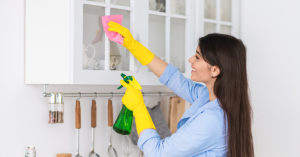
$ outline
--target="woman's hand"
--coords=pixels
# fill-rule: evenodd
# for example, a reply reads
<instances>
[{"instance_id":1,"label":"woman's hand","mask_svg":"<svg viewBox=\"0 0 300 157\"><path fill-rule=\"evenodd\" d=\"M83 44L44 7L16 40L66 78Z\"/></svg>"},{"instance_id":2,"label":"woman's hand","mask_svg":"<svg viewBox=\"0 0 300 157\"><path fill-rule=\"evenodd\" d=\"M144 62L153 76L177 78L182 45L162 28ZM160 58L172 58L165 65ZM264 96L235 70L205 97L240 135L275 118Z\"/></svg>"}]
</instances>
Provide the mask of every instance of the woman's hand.
<instances>
[{"instance_id":1,"label":"woman's hand","mask_svg":"<svg viewBox=\"0 0 300 157\"><path fill-rule=\"evenodd\" d=\"M143 96L141 91L142 87L140 85L134 77L132 77L133 79L131 82L130 79L128 84L123 80L120 81L120 82L123 86L123 87L127 88L125 93L122 99L122 102L128 109L133 111L133 114L135 118L138 135L140 135L141 132L146 129L156 129L149 113L144 103Z\"/></svg>"},{"instance_id":2,"label":"woman's hand","mask_svg":"<svg viewBox=\"0 0 300 157\"><path fill-rule=\"evenodd\" d=\"M167 66L167 63L156 56L149 50L140 43L134 39L129 30L125 27L124 27L117 23L110 21L108 24L109 28L107 29L110 31L116 32L123 36L124 40L123 42L123 46L127 48L136 58L142 65L147 65L152 72L157 76L160 77L164 71Z\"/></svg>"},{"instance_id":3,"label":"woman's hand","mask_svg":"<svg viewBox=\"0 0 300 157\"><path fill-rule=\"evenodd\" d=\"M135 40L129 30L125 27L124 27L117 23L112 21L111 20L108 24L109 28L107 29L110 31L116 32L123 36L124 40L123 42L123 46L127 48L128 50L132 44L133 44Z\"/></svg>"},{"instance_id":4,"label":"woman's hand","mask_svg":"<svg viewBox=\"0 0 300 157\"><path fill-rule=\"evenodd\" d=\"M127 48L136 58L142 65L146 65L150 63L153 59L154 58L154 54L145 47L142 44L135 40L128 29L124 27L117 23L110 21L108 24L109 28L107 29L110 31L116 32L123 36L124 40L123 42L123 46Z\"/></svg>"},{"instance_id":5,"label":"woman's hand","mask_svg":"<svg viewBox=\"0 0 300 157\"><path fill-rule=\"evenodd\" d=\"M144 105L144 101L143 96L141 90L142 88L135 78L132 75L133 81L129 80L129 84L127 84L124 80L120 80L121 85L126 88L126 90L124 96L122 98L122 102L128 109L133 111L134 113L135 111L135 110L141 107L141 105Z\"/></svg>"}]
</instances>

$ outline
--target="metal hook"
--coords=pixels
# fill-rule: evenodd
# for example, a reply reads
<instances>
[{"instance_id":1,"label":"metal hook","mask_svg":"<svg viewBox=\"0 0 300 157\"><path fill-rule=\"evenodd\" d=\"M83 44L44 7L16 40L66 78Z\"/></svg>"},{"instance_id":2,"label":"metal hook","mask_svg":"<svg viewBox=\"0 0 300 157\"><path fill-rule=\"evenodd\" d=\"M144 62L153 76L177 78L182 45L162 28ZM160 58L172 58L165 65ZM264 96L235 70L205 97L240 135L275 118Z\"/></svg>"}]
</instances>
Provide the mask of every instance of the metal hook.
<instances>
[{"instance_id":1,"label":"metal hook","mask_svg":"<svg viewBox=\"0 0 300 157\"><path fill-rule=\"evenodd\" d=\"M93 100L95 100L97 97L97 92L94 92L95 96L94 94Z\"/></svg>"},{"instance_id":2,"label":"metal hook","mask_svg":"<svg viewBox=\"0 0 300 157\"><path fill-rule=\"evenodd\" d=\"M44 91L43 94L45 98L47 95L47 84L44 84Z\"/></svg>"},{"instance_id":3,"label":"metal hook","mask_svg":"<svg viewBox=\"0 0 300 157\"><path fill-rule=\"evenodd\" d=\"M75 99L77 100L80 100L81 96L81 92L77 93L79 94L79 98Z\"/></svg>"},{"instance_id":4,"label":"metal hook","mask_svg":"<svg viewBox=\"0 0 300 157\"><path fill-rule=\"evenodd\" d=\"M112 95L107 99L111 100L113 97L113 92L109 93Z\"/></svg>"}]
</instances>

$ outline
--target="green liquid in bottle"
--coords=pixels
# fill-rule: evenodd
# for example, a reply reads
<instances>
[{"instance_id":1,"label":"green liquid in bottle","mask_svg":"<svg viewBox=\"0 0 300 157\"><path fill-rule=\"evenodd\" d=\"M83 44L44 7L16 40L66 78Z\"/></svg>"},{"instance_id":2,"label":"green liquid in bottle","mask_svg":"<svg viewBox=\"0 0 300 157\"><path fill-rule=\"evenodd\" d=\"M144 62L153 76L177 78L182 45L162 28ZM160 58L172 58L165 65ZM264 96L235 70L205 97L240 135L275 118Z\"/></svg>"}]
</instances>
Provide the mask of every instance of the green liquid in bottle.
<instances>
[{"instance_id":1,"label":"green liquid in bottle","mask_svg":"<svg viewBox=\"0 0 300 157\"><path fill-rule=\"evenodd\" d=\"M130 134L132 126L133 114L133 112L127 108L126 107L124 104L123 106L116 121L113 126L113 129L118 133L123 135L127 135Z\"/></svg>"}]
</instances>

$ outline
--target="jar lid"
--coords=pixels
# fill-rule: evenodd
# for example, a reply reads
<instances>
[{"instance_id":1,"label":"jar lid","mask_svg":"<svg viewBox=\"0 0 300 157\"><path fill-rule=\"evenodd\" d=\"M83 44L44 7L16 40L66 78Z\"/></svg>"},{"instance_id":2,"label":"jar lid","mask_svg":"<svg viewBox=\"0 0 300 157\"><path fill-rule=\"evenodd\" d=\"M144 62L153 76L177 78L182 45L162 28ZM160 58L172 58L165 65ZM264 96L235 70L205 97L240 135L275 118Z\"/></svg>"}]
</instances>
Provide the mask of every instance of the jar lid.
<instances>
[{"instance_id":1,"label":"jar lid","mask_svg":"<svg viewBox=\"0 0 300 157\"><path fill-rule=\"evenodd\" d=\"M63 93L56 93L56 98L55 99L57 104L63 104L64 103L63 100Z\"/></svg>"},{"instance_id":2,"label":"jar lid","mask_svg":"<svg viewBox=\"0 0 300 157\"><path fill-rule=\"evenodd\" d=\"M56 93L50 93L50 98L49 103L51 104L55 104L56 100L55 101L56 97Z\"/></svg>"},{"instance_id":3,"label":"jar lid","mask_svg":"<svg viewBox=\"0 0 300 157\"><path fill-rule=\"evenodd\" d=\"M63 104L64 103L63 100L63 93L50 93L50 99L49 103L52 104Z\"/></svg>"},{"instance_id":4,"label":"jar lid","mask_svg":"<svg viewBox=\"0 0 300 157\"><path fill-rule=\"evenodd\" d=\"M35 146L30 145L25 148L29 149L33 149L31 150L35 149Z\"/></svg>"}]
</instances>

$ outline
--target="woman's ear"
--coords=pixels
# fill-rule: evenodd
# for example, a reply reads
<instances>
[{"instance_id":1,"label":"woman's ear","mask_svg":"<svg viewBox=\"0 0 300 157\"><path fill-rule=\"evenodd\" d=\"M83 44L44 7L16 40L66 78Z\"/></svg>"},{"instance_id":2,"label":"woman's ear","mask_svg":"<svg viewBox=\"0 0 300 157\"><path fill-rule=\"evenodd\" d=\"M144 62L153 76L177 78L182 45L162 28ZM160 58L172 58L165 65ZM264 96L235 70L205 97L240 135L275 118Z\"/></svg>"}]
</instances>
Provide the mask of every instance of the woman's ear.
<instances>
[{"instance_id":1,"label":"woman's ear","mask_svg":"<svg viewBox=\"0 0 300 157\"><path fill-rule=\"evenodd\" d=\"M218 77L218 76L220 73L220 68L217 66L212 66L211 69L211 77L214 78Z\"/></svg>"}]
</instances>

